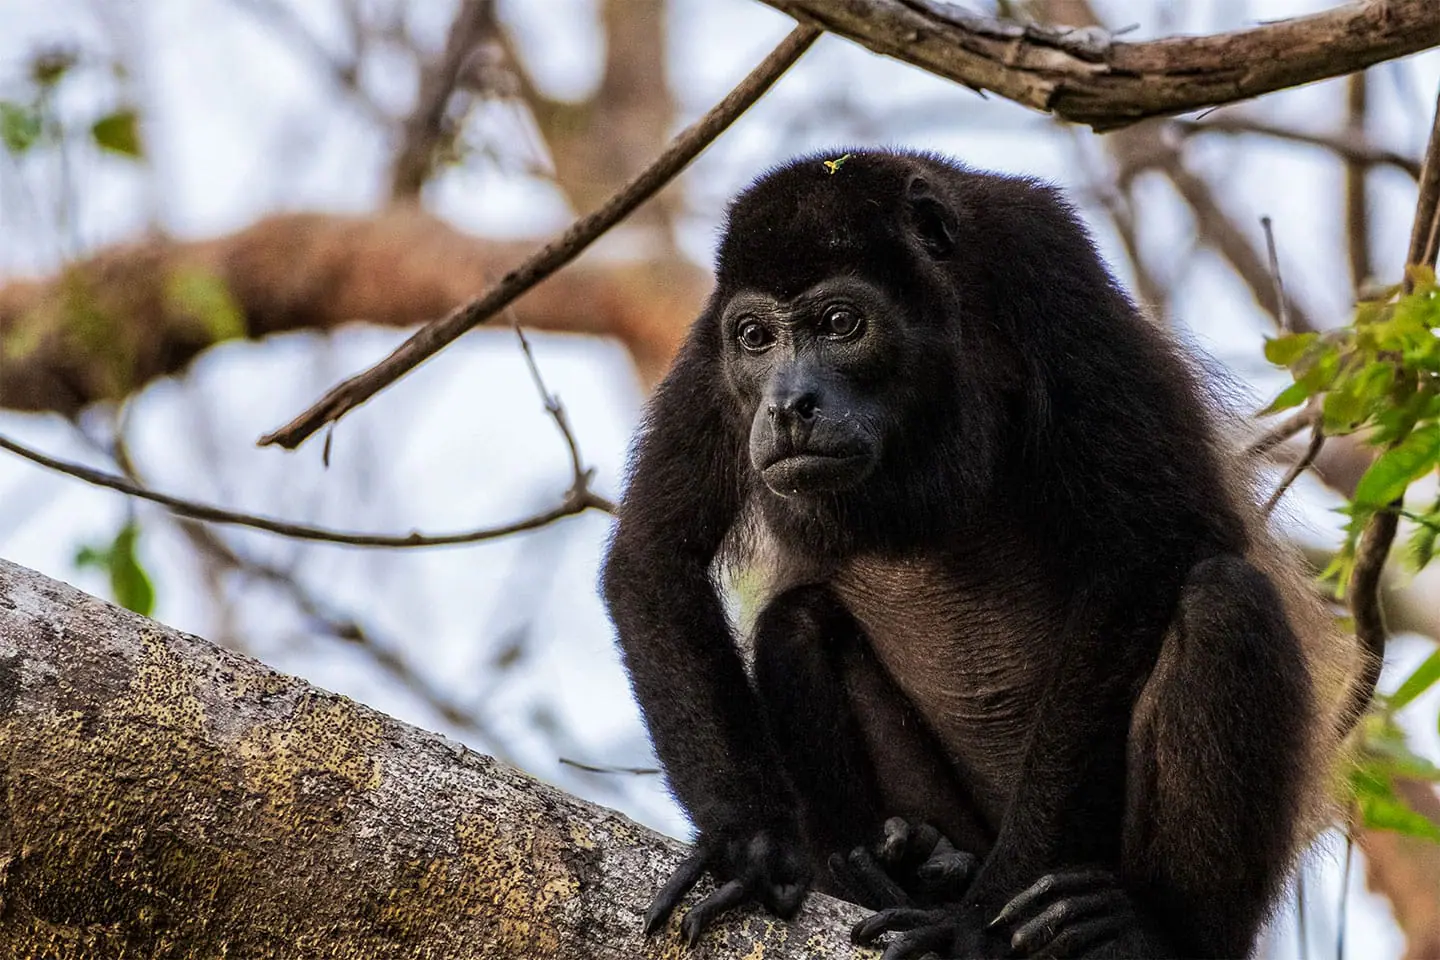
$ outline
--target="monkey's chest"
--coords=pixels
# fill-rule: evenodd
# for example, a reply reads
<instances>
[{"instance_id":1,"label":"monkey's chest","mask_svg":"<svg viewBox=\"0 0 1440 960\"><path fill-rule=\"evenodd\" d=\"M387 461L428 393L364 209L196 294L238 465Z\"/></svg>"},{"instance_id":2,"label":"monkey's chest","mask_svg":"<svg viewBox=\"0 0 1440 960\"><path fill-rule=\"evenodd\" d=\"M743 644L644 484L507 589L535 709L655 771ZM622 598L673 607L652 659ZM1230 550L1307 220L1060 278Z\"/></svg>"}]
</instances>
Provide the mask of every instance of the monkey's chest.
<instances>
[{"instance_id":1,"label":"monkey's chest","mask_svg":"<svg viewBox=\"0 0 1440 960\"><path fill-rule=\"evenodd\" d=\"M1059 653L1059 604L1047 596L1043 585L1013 573L1026 567L1023 562L1000 560L983 569L931 562L856 561L840 572L831 583L863 628L880 665L926 721L986 812L1001 811L1017 776L1026 738Z\"/></svg>"}]
</instances>

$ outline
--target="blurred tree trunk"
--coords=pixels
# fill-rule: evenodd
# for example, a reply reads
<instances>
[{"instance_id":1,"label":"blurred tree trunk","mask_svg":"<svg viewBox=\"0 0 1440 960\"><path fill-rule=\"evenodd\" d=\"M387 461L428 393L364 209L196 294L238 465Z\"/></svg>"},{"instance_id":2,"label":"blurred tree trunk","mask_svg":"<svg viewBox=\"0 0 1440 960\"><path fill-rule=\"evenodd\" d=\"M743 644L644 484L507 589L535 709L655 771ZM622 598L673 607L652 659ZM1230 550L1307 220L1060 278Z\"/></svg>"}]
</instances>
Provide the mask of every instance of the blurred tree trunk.
<instances>
[{"instance_id":1,"label":"blurred tree trunk","mask_svg":"<svg viewBox=\"0 0 1440 960\"><path fill-rule=\"evenodd\" d=\"M581 802L491 759L96 599L33 572L0 562L0 955L55 960L131 957L461 958L614 960L675 955L676 926L649 940L638 934L648 900L681 858L682 846L605 809ZM780 924L751 910L724 922L689 957L859 956L848 944L848 926L861 916L859 908L816 895L794 924Z\"/></svg>"},{"instance_id":2,"label":"blurred tree trunk","mask_svg":"<svg viewBox=\"0 0 1440 960\"><path fill-rule=\"evenodd\" d=\"M462 234L431 215L407 205L365 217L318 214L272 215L237 233L207 241L179 242L158 238L106 249L45 281L14 281L0 287L0 407L74 415L93 402L122 399L158 377L178 373L204 348L233 337L258 338L291 331L329 332L356 320L402 328L437 318L484 290L533 249L529 243L495 241ZM600 265L584 260L524 296L516 305L523 322L533 328L616 337L627 346L645 384L662 375L703 294L707 272L677 258L666 258Z\"/></svg>"}]
</instances>

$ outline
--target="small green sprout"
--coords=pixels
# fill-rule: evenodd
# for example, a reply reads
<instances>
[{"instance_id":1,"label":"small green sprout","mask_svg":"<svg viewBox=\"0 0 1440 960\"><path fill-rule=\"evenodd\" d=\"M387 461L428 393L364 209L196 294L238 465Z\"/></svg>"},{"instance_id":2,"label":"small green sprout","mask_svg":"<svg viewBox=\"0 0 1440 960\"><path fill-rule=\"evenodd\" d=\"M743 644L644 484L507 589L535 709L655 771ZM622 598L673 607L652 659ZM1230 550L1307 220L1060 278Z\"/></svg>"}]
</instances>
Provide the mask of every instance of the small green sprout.
<instances>
[{"instance_id":1,"label":"small green sprout","mask_svg":"<svg viewBox=\"0 0 1440 960\"><path fill-rule=\"evenodd\" d=\"M823 161L825 167L830 175L834 175L844 163L850 159L853 155L848 153L836 159Z\"/></svg>"}]
</instances>

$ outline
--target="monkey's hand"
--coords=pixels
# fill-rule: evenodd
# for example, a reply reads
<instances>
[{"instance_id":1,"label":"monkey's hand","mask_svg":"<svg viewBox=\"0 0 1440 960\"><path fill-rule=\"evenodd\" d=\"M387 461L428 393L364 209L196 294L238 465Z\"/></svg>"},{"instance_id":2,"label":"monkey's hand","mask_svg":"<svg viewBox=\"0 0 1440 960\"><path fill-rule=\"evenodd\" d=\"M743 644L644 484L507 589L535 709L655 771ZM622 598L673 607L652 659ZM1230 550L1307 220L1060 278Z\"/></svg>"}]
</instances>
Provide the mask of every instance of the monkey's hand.
<instances>
[{"instance_id":1,"label":"monkey's hand","mask_svg":"<svg viewBox=\"0 0 1440 960\"><path fill-rule=\"evenodd\" d=\"M882 910L855 925L851 932L851 940L858 945L869 945L886 933L896 934L886 945L881 960L912 960L928 955L937 955L944 958L989 958L1009 956L1004 943L985 931L985 917L974 907L959 903L952 903L942 907L927 909L908 907L896 907Z\"/></svg>"},{"instance_id":2,"label":"monkey's hand","mask_svg":"<svg viewBox=\"0 0 1440 960\"><path fill-rule=\"evenodd\" d=\"M959 901L979 863L974 855L957 849L933 825L892 817L883 825L883 837L874 845L855 847L846 857L836 853L829 859L829 869L836 884L852 902L877 910L899 907L932 906Z\"/></svg>"},{"instance_id":3,"label":"monkey's hand","mask_svg":"<svg viewBox=\"0 0 1440 960\"><path fill-rule=\"evenodd\" d=\"M1011 900L989 924L990 929L1008 930L1011 948L1014 956L1076 957L1119 937L1124 943L1117 955L1162 957L1171 953L1146 927L1129 894L1109 870L1091 868L1055 872L1044 876Z\"/></svg>"},{"instance_id":4,"label":"monkey's hand","mask_svg":"<svg viewBox=\"0 0 1440 960\"><path fill-rule=\"evenodd\" d=\"M975 907L958 904L935 910L893 908L879 911L853 928L852 940L866 945L886 933L899 934L889 942L881 960L907 960L929 952L956 958L992 956L1078 958L1107 945L1106 955L1119 946L1115 955L1157 957L1173 955L1166 944L1145 927L1131 899L1111 872L1101 869L1079 869L1049 873L1014 898L989 921Z\"/></svg>"},{"instance_id":5,"label":"monkey's hand","mask_svg":"<svg viewBox=\"0 0 1440 960\"><path fill-rule=\"evenodd\" d=\"M719 888L690 909L681 921L681 934L692 947L712 921L727 910L748 902L758 902L783 919L789 919L796 913L810 887L810 870L797 837L788 832L762 829L746 836L712 841L702 835L696 846L697 852L682 863L656 896L646 915L644 929L647 936L659 929L690 890L708 870L720 883Z\"/></svg>"}]
</instances>

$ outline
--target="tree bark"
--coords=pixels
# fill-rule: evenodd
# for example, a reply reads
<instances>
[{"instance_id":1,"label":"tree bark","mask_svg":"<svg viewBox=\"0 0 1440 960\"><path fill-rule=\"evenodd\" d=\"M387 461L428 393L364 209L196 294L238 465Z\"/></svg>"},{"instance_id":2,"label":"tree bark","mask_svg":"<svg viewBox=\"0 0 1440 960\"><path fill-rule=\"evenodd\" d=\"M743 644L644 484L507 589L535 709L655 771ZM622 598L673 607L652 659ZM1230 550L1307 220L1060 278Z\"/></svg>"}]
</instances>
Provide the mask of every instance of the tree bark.
<instances>
[{"instance_id":1,"label":"tree bark","mask_svg":"<svg viewBox=\"0 0 1440 960\"><path fill-rule=\"evenodd\" d=\"M675 925L648 941L638 933L646 902L683 855L683 847L609 810L582 802L438 735L430 734L16 566L0 564L0 956L56 958L422 958L660 958L682 954ZM794 923L779 923L751 909L723 922L687 957L873 957L848 945L847 930L860 908L815 895Z\"/></svg>"},{"instance_id":2,"label":"tree bark","mask_svg":"<svg viewBox=\"0 0 1440 960\"><path fill-rule=\"evenodd\" d=\"M1133 43L1114 40L1109 33L1045 24L1026 24L972 13L942 0L761 0L801 22L814 24L880 53L915 65L929 72L1099 130L1115 129L1149 117L1170 115L1238 101L1352 72L1440 44L1440 5L1431 0L1361 0L1313 14L1212 36L1176 37Z\"/></svg>"}]
</instances>

